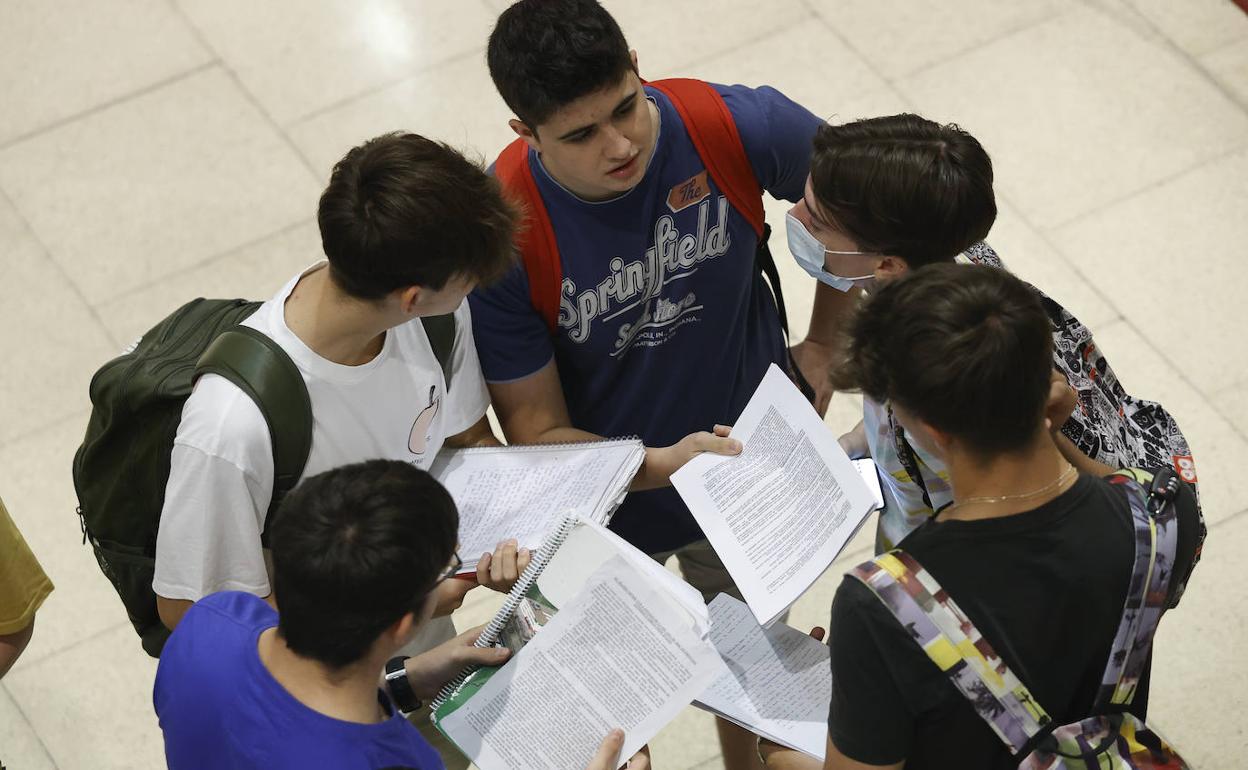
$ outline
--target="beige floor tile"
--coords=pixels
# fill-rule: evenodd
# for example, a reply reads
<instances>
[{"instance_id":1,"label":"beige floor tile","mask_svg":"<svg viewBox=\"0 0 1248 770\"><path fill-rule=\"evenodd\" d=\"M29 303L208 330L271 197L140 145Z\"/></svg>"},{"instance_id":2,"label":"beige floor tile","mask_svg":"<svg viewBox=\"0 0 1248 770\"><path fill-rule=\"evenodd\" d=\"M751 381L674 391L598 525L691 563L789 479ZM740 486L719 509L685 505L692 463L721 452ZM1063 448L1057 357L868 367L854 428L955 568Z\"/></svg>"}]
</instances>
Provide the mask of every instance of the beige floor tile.
<instances>
[{"instance_id":1,"label":"beige floor tile","mask_svg":"<svg viewBox=\"0 0 1248 770\"><path fill-rule=\"evenodd\" d=\"M1248 207L1248 150L1209 163L1116 205L1090 215L1056 231L1055 240L1062 252L1105 294L1148 340L1166 355L1206 396L1248 378L1248 355L1244 354L1243 330L1248 328L1248 306L1241 300L1248 291L1248 274L1242 267L1244 245L1248 240L1248 220L1242 214Z\"/></svg>"},{"instance_id":2,"label":"beige floor tile","mask_svg":"<svg viewBox=\"0 0 1248 770\"><path fill-rule=\"evenodd\" d=\"M897 78L913 74L926 67L1051 17L1072 4L1064 0L965 0L955 3L916 3L905 0L813 0L812 4L827 23L867 58L880 73L889 78Z\"/></svg>"},{"instance_id":3,"label":"beige floor tile","mask_svg":"<svg viewBox=\"0 0 1248 770\"><path fill-rule=\"evenodd\" d=\"M70 274L90 303L100 302L308 217L314 210L319 188L305 166L220 69L214 68L11 146L0 153L0 182L58 263Z\"/></svg>"},{"instance_id":4,"label":"beige floor tile","mask_svg":"<svg viewBox=\"0 0 1248 770\"><path fill-rule=\"evenodd\" d=\"M1050 227L1114 201L1248 142L1248 117L1185 60L1166 47L1146 40L1105 13L1083 8L995 42L899 83L900 90L930 118L957 121L980 139L994 160L998 188L1037 227Z\"/></svg>"},{"instance_id":5,"label":"beige floor tile","mask_svg":"<svg viewBox=\"0 0 1248 770\"><path fill-rule=\"evenodd\" d=\"M1248 437L1248 379L1239 384L1215 393L1211 399L1214 405L1227 420L1239 431L1242 436Z\"/></svg>"},{"instance_id":6,"label":"beige floor tile","mask_svg":"<svg viewBox=\"0 0 1248 770\"><path fill-rule=\"evenodd\" d=\"M1202 57L1200 62L1237 100L1241 106L1248 108L1248 39L1228 45Z\"/></svg>"},{"instance_id":7,"label":"beige floor tile","mask_svg":"<svg viewBox=\"0 0 1248 770\"><path fill-rule=\"evenodd\" d=\"M314 221L308 221L187 271L171 276L144 288L114 298L97 308L100 318L113 337L124 344L134 340L182 304L197 297L268 299L288 280L303 269L323 258L318 227Z\"/></svg>"},{"instance_id":8,"label":"beige floor tile","mask_svg":"<svg viewBox=\"0 0 1248 770\"><path fill-rule=\"evenodd\" d=\"M887 84L855 53L818 18L805 18L795 24L713 58L683 67L679 72L666 73L672 76L696 77L714 82L755 86L771 85L823 118L844 112L854 99L876 92L891 92Z\"/></svg>"},{"instance_id":9,"label":"beige floor tile","mask_svg":"<svg viewBox=\"0 0 1248 770\"><path fill-rule=\"evenodd\" d=\"M1248 16L1230 0L1183 0L1179 3L1172 0L1128 0L1163 33L1187 53L1199 56L1234 41L1248 39Z\"/></svg>"},{"instance_id":10,"label":"beige floor tile","mask_svg":"<svg viewBox=\"0 0 1248 770\"><path fill-rule=\"evenodd\" d=\"M88 545L83 545L71 475L72 459L88 422L84 411L44 431L0 447L0 494L27 542L56 587L37 615L35 632L29 648L15 666L19 671L97 634L124 624L132 639L134 651L142 655L138 638L130 629L123 606L97 564Z\"/></svg>"},{"instance_id":11,"label":"beige floor tile","mask_svg":"<svg viewBox=\"0 0 1248 770\"><path fill-rule=\"evenodd\" d=\"M755 0L685 0L676 4L665 0L606 0L605 5L619 24L630 44L638 53L640 71L644 77L657 77L656 73L685 74L694 63L737 49L810 16L810 12L800 0L769 0L764 12Z\"/></svg>"},{"instance_id":12,"label":"beige floor tile","mask_svg":"<svg viewBox=\"0 0 1248 770\"><path fill-rule=\"evenodd\" d=\"M50 424L86 407L88 382L94 369L112 354L113 345L103 329L61 271L47 255L6 200L0 196L0 252L4 259L5 277L0 283L0 357L5 363L5 374L0 380L0 445Z\"/></svg>"},{"instance_id":13,"label":"beige floor tile","mask_svg":"<svg viewBox=\"0 0 1248 770\"><path fill-rule=\"evenodd\" d=\"M1163 348L1144 339L1126 322L1117 322L1095 331L1095 341L1128 391L1135 396L1159 402L1173 415L1191 446L1199 477L1202 508L1208 522L1218 522L1248 508L1248 478L1242 471L1248 464L1248 441L1175 369L1162 358Z\"/></svg>"},{"instance_id":14,"label":"beige floor tile","mask_svg":"<svg viewBox=\"0 0 1248 770\"><path fill-rule=\"evenodd\" d=\"M51 658L14 672L5 678L5 686L21 706L60 770L140 770L164 768L163 741L152 705L152 688L157 662L142 653L129 627L116 629Z\"/></svg>"},{"instance_id":15,"label":"beige floor tile","mask_svg":"<svg viewBox=\"0 0 1248 770\"><path fill-rule=\"evenodd\" d=\"M445 142L486 163L492 162L502 147L516 137L506 122L513 116L495 90L483 59L448 64L409 78L386 88L292 125L288 131L293 140L322 176L327 180L333 165L351 148L372 137L395 130L410 131Z\"/></svg>"},{"instance_id":16,"label":"beige floor tile","mask_svg":"<svg viewBox=\"0 0 1248 770\"><path fill-rule=\"evenodd\" d=\"M4 95L5 108L0 111L0 144L211 61L212 54L198 44L193 31L168 4L159 0L133 0L111 3L80 3L67 0L17 0L5 3L0 31L0 94Z\"/></svg>"},{"instance_id":17,"label":"beige floor tile","mask_svg":"<svg viewBox=\"0 0 1248 770\"><path fill-rule=\"evenodd\" d=\"M1194 573L1181 604L1161 621L1155 644L1148 718L1193 766L1205 770L1239 770L1248 756L1248 733L1243 729L1242 710L1248 685L1248 671L1243 644L1248 635L1248 593L1228 588L1238 584L1242 570L1242 555L1248 547L1248 516L1241 516L1209 531L1201 561Z\"/></svg>"},{"instance_id":18,"label":"beige floor tile","mask_svg":"<svg viewBox=\"0 0 1248 770\"><path fill-rule=\"evenodd\" d=\"M656 768L694 768L719 755L720 749L714 715L689 705L670 723L661 730L650 742L653 763Z\"/></svg>"},{"instance_id":19,"label":"beige floor tile","mask_svg":"<svg viewBox=\"0 0 1248 770\"><path fill-rule=\"evenodd\" d=\"M0 767L8 767L25 770L55 770L55 766L40 740L3 685L0 685Z\"/></svg>"},{"instance_id":20,"label":"beige floor tile","mask_svg":"<svg viewBox=\"0 0 1248 770\"><path fill-rule=\"evenodd\" d=\"M1037 287L1072 313L1093 330L1116 319L1118 312L1110 299L1082 276L1077 268L1022 219L1015 207L998 194L998 217L987 240L998 252L1010 271Z\"/></svg>"},{"instance_id":21,"label":"beige floor tile","mask_svg":"<svg viewBox=\"0 0 1248 770\"><path fill-rule=\"evenodd\" d=\"M180 5L214 48L275 120L284 125L311 113L399 79L418 70L475 51L483 51L493 22L489 9L476 0L423 0L418 3L395 0L335 0L310 4L292 0L258 3L241 0L179 0Z\"/></svg>"}]
</instances>

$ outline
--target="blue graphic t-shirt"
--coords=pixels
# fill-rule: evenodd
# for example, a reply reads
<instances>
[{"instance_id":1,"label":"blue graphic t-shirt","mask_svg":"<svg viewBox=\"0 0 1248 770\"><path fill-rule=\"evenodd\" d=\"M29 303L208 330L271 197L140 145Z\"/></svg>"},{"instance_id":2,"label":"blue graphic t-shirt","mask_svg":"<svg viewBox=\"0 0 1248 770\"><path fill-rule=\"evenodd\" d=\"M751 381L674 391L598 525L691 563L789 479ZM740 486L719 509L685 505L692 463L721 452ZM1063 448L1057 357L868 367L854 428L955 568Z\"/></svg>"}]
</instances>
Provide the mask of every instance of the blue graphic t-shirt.
<instances>
[{"instance_id":1,"label":"blue graphic t-shirt","mask_svg":"<svg viewBox=\"0 0 1248 770\"><path fill-rule=\"evenodd\" d=\"M474 292L470 297L476 345L487 381L505 382L530 376L555 358L574 427L611 437L637 435L649 446L667 446L696 431L734 422L772 362L785 365L785 346L775 305L754 263L758 236L710 178L674 107L663 94L647 86L647 96L658 108L660 123L655 150L641 183L629 192L610 201L586 202L562 187L545 170L538 155L530 150L528 162L554 228L564 273L558 329L554 338L530 302L527 273L519 266L500 283ZM733 116L758 181L773 196L795 202L801 198L809 168L812 138L821 120L774 89L716 85ZM670 488L630 494L612 522L612 528L640 549L653 553L677 548L704 537L678 495Z\"/></svg>"},{"instance_id":2,"label":"blue graphic t-shirt","mask_svg":"<svg viewBox=\"0 0 1248 770\"><path fill-rule=\"evenodd\" d=\"M223 592L208 596L191 606L162 652L154 686L154 704L164 736L167 763L171 770L220 768L277 770L328 767L344 770L381 770L385 768L442 769L442 760L416 729L392 708L389 720L374 724L351 723L326 716L298 702L265 668L256 649L260 633L277 625L277 612L261 598L242 592Z\"/></svg>"}]
</instances>

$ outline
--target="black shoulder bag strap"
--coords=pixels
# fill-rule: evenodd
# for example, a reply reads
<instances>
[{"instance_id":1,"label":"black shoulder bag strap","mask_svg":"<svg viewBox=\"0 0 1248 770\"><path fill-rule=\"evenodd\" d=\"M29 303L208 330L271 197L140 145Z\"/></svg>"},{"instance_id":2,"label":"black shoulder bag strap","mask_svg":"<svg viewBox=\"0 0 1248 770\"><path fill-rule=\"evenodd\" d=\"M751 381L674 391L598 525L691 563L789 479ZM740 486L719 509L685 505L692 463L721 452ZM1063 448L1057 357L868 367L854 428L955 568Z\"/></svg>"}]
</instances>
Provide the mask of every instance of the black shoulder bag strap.
<instances>
[{"instance_id":1,"label":"black shoulder bag strap","mask_svg":"<svg viewBox=\"0 0 1248 770\"><path fill-rule=\"evenodd\" d=\"M924 504L931 510L933 517L937 512L931 500L915 455L911 446L905 437L903 427L896 421L891 406L887 406L887 415L899 461L909 477L916 483L920 490Z\"/></svg>"},{"instance_id":2,"label":"black shoulder bag strap","mask_svg":"<svg viewBox=\"0 0 1248 770\"><path fill-rule=\"evenodd\" d=\"M268 336L250 327L240 325L224 332L215 339L200 357L195 370L196 378L208 372L222 376L243 390L258 406L267 423L272 444L274 467L273 491L261 536L262 545L268 546L268 521L285 496L297 483L302 475L311 447L313 419L308 391L300 371L284 350Z\"/></svg>"},{"instance_id":3,"label":"black shoulder bag strap","mask_svg":"<svg viewBox=\"0 0 1248 770\"><path fill-rule=\"evenodd\" d=\"M815 390L804 376L788 349L789 327L785 302L783 297L779 273L769 246L771 228L769 224L764 223L763 235L758 240L755 258L755 265L765 277L774 298L784 336L789 372L794 382L805 397L813 404L815 400Z\"/></svg>"},{"instance_id":4,"label":"black shoulder bag strap","mask_svg":"<svg viewBox=\"0 0 1248 770\"><path fill-rule=\"evenodd\" d=\"M456 321L453 313L443 315L422 317L421 321L430 345L443 373L447 391L450 391L453 372L452 361L456 332Z\"/></svg>"}]
</instances>

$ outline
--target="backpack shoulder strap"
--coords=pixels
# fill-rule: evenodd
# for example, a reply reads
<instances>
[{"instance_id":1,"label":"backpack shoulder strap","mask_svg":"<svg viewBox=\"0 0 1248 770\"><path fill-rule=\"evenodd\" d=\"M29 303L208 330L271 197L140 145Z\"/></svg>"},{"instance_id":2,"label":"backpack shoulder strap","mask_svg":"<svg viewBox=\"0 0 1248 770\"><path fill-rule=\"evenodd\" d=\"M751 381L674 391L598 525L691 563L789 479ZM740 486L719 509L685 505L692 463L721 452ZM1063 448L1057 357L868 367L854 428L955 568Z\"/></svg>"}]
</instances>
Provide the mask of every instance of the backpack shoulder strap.
<instances>
[{"instance_id":1,"label":"backpack shoulder strap","mask_svg":"<svg viewBox=\"0 0 1248 770\"><path fill-rule=\"evenodd\" d=\"M519 137L506 147L495 162L494 173L505 191L524 208L524 221L517 236L517 243L528 278L531 302L553 335L557 328L563 274L562 265L552 224L529 165L529 146Z\"/></svg>"},{"instance_id":2,"label":"backpack shoulder strap","mask_svg":"<svg viewBox=\"0 0 1248 770\"><path fill-rule=\"evenodd\" d=\"M709 174L731 204L750 224L761 240L764 236L765 220L761 188L748 157L733 117L722 97L711 84L697 79L671 78L647 83L668 97L679 114L688 134Z\"/></svg>"},{"instance_id":3,"label":"backpack shoulder strap","mask_svg":"<svg viewBox=\"0 0 1248 770\"><path fill-rule=\"evenodd\" d=\"M855 567L849 574L865 584L966 698L1013 754L1017 754L1051 719L952 599L913 557L901 550L895 550Z\"/></svg>"},{"instance_id":4,"label":"backpack shoulder strap","mask_svg":"<svg viewBox=\"0 0 1248 770\"><path fill-rule=\"evenodd\" d=\"M1107 479L1122 488L1131 512L1134 530L1135 556L1126 601L1097 697L1095 710L1102 710L1110 705L1126 705L1133 700L1140 677L1147 663L1154 634L1161 616L1169 605L1169 588L1177 546L1178 524L1174 500L1178 492L1178 480L1172 468L1165 468L1155 476L1139 469L1120 470Z\"/></svg>"},{"instance_id":5,"label":"backpack shoulder strap","mask_svg":"<svg viewBox=\"0 0 1248 770\"><path fill-rule=\"evenodd\" d=\"M245 392L258 406L268 425L274 458L274 479L273 492L262 532L262 542L267 545L268 521L284 497L297 483L303 472L311 447L313 421L309 395L300 371L283 349L268 336L250 327L239 325L218 335L200 357L195 369L195 378L209 372L224 377Z\"/></svg>"},{"instance_id":6,"label":"backpack shoulder strap","mask_svg":"<svg viewBox=\"0 0 1248 770\"><path fill-rule=\"evenodd\" d=\"M450 391L453 372L452 362L456 332L456 321L453 313L442 315L421 317L421 322L433 352L442 370L447 392Z\"/></svg>"}]
</instances>

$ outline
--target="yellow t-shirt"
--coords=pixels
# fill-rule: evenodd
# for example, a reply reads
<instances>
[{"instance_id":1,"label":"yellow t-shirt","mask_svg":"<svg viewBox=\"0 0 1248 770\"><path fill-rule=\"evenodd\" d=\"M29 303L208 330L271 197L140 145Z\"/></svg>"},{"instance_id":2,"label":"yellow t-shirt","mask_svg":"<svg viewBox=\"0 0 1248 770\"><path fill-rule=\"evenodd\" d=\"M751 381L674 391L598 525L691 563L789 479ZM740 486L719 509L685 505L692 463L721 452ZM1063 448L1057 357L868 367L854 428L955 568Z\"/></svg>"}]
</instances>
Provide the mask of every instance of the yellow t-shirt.
<instances>
[{"instance_id":1,"label":"yellow t-shirt","mask_svg":"<svg viewBox=\"0 0 1248 770\"><path fill-rule=\"evenodd\" d=\"M35 613L53 589L53 585L32 553L0 499L0 635L12 634L24 630L33 620Z\"/></svg>"}]
</instances>

